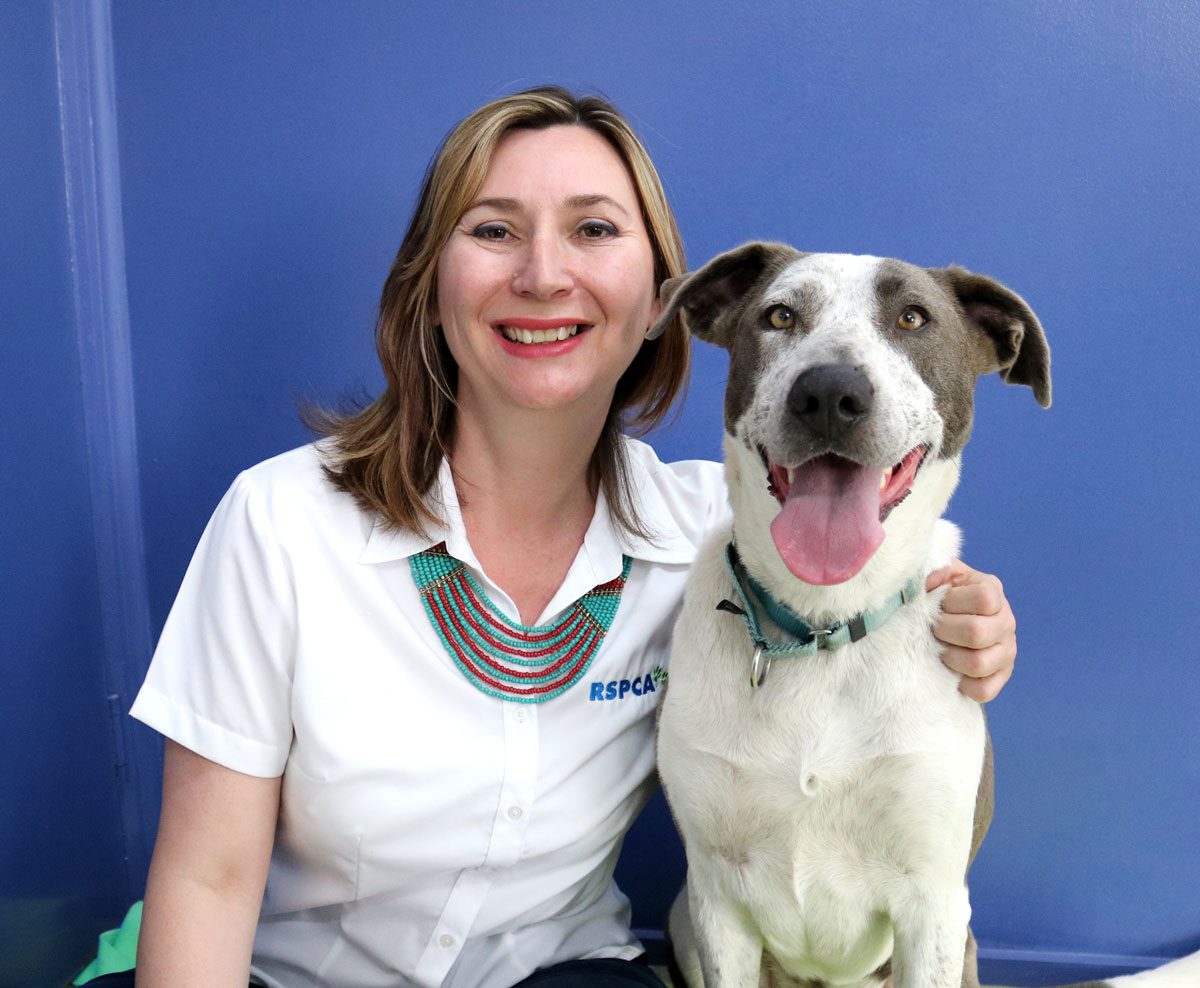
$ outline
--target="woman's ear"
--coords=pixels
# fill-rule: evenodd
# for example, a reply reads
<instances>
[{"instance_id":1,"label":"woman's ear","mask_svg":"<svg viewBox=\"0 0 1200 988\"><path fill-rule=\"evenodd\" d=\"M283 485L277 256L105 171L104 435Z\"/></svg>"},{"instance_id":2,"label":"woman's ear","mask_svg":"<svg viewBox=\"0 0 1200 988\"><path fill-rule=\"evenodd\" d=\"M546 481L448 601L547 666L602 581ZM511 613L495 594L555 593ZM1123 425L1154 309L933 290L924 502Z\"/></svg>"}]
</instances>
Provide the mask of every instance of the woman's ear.
<instances>
[{"instance_id":1,"label":"woman's ear","mask_svg":"<svg viewBox=\"0 0 1200 988\"><path fill-rule=\"evenodd\" d=\"M648 340L656 338L662 332L651 335L656 327L660 318L664 305L662 297L662 287L659 292L652 301L650 316L650 322L644 337ZM663 283L663 288L670 282Z\"/></svg>"}]
</instances>

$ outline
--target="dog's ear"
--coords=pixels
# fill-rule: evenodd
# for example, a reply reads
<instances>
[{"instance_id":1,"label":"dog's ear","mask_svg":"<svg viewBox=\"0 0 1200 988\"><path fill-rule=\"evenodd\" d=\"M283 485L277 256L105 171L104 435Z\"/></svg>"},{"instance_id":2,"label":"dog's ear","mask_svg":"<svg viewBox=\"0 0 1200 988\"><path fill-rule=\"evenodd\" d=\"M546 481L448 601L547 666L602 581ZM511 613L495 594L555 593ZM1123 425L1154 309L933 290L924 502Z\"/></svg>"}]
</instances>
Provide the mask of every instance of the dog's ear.
<instances>
[{"instance_id":1,"label":"dog's ear","mask_svg":"<svg viewBox=\"0 0 1200 988\"><path fill-rule=\"evenodd\" d=\"M1030 386L1041 407L1049 407L1051 403L1050 352L1040 321L1022 298L992 278L974 273L956 266L932 272L948 280L951 292L957 299L967 319L985 333L989 346L982 374L999 371L1005 383Z\"/></svg>"},{"instance_id":2,"label":"dog's ear","mask_svg":"<svg viewBox=\"0 0 1200 988\"><path fill-rule=\"evenodd\" d=\"M782 244L752 242L720 255L695 272L670 279L661 286L659 296L663 306L661 313L650 333L649 339L662 334L673 319L680 316L688 330L699 338L727 348L738 303L768 267L778 263L780 257L793 258L801 255L792 248Z\"/></svg>"}]
</instances>

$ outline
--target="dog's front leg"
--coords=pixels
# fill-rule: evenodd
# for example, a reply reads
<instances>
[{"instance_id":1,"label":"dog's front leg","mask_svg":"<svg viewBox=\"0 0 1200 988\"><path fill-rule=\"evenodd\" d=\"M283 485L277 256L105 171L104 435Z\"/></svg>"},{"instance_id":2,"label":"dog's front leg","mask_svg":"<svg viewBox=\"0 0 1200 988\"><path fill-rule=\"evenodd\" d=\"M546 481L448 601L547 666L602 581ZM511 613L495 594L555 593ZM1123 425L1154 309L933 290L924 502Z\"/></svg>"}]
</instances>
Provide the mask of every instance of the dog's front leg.
<instances>
[{"instance_id":1,"label":"dog's front leg","mask_svg":"<svg viewBox=\"0 0 1200 988\"><path fill-rule=\"evenodd\" d=\"M761 939L749 922L745 909L738 904L716 876L699 877L693 869L688 872L688 904L703 976L703 988L758 988L763 946Z\"/></svg>"},{"instance_id":2,"label":"dog's front leg","mask_svg":"<svg viewBox=\"0 0 1200 988\"><path fill-rule=\"evenodd\" d=\"M922 895L913 897L893 920L895 931L893 970L895 988L961 988L970 914L967 889L960 885L937 895Z\"/></svg>"}]
</instances>

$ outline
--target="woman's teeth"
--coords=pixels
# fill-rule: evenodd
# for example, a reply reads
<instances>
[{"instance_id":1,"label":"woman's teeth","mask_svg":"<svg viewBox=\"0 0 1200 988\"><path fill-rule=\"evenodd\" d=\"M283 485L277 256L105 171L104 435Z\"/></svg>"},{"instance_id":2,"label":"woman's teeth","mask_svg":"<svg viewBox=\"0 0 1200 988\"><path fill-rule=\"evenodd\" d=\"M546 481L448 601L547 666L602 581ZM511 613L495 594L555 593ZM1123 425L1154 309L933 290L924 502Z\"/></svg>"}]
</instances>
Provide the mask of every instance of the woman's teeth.
<instances>
[{"instance_id":1,"label":"woman's teeth","mask_svg":"<svg viewBox=\"0 0 1200 988\"><path fill-rule=\"evenodd\" d=\"M578 324L543 330L520 329L507 326L501 326L504 335L509 341L525 344L537 344L564 340L575 335L578 329Z\"/></svg>"}]
</instances>

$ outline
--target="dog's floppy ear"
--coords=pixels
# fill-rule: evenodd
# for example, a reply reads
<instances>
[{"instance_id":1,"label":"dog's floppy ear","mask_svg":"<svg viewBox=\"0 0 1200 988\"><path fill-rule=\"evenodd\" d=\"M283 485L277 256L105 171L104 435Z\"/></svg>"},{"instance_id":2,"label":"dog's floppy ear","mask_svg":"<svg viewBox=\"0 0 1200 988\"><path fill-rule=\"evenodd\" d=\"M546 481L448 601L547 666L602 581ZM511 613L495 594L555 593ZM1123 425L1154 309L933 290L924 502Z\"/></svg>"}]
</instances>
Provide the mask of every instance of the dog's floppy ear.
<instances>
[{"instance_id":1,"label":"dog's floppy ear","mask_svg":"<svg viewBox=\"0 0 1200 988\"><path fill-rule=\"evenodd\" d=\"M675 316L681 316L687 329L697 337L720 346L727 347L738 303L762 275L765 270L782 256L799 256L799 252L783 244L752 242L720 255L695 272L670 279L661 286L659 296L663 304L662 312L649 334L650 339L662 334Z\"/></svg>"},{"instance_id":2,"label":"dog's floppy ear","mask_svg":"<svg viewBox=\"0 0 1200 988\"><path fill-rule=\"evenodd\" d=\"M1029 386L1042 407L1049 407L1051 403L1050 352L1040 321L1021 297L992 278L973 273L956 265L934 273L948 279L950 288L970 322L985 333L990 344L989 355L982 373L998 370L1006 383Z\"/></svg>"}]
</instances>

